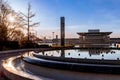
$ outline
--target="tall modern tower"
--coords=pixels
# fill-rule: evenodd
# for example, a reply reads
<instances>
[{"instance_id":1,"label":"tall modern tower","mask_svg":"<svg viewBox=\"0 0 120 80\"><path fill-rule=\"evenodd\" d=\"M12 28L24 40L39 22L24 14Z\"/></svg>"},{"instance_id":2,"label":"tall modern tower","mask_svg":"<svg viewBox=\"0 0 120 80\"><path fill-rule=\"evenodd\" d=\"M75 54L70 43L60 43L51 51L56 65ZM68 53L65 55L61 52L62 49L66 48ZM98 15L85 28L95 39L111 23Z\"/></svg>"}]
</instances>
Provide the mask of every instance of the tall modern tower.
<instances>
[{"instance_id":1,"label":"tall modern tower","mask_svg":"<svg viewBox=\"0 0 120 80\"><path fill-rule=\"evenodd\" d=\"M65 44L65 19L66 18L62 17L61 16L60 21L61 33L61 46L64 46Z\"/></svg>"}]
</instances>

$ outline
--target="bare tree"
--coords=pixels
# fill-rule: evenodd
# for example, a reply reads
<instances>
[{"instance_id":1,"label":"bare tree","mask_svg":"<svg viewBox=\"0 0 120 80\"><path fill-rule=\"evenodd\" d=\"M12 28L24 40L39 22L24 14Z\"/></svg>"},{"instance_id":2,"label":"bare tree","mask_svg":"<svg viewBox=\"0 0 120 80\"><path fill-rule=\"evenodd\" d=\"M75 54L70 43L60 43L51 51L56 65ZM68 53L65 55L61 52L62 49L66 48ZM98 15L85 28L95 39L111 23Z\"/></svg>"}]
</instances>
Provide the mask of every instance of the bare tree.
<instances>
[{"instance_id":1,"label":"bare tree","mask_svg":"<svg viewBox=\"0 0 120 80\"><path fill-rule=\"evenodd\" d=\"M13 35L17 34L16 31L17 30L21 30L21 32L23 28L24 30L24 22L23 18L20 13L18 13L13 10L12 10L7 1L3 0L0 0L0 31L1 29L0 36L2 38L6 38L8 40L14 40L12 39L16 36ZM13 17L14 19L14 21L12 22L8 19L12 17ZM3 34L4 31L4 36Z\"/></svg>"},{"instance_id":2,"label":"bare tree","mask_svg":"<svg viewBox=\"0 0 120 80\"><path fill-rule=\"evenodd\" d=\"M19 43L24 36L23 32L20 30L15 30L12 36L9 36L13 38L11 38L12 40L13 41L19 41Z\"/></svg>"},{"instance_id":3,"label":"bare tree","mask_svg":"<svg viewBox=\"0 0 120 80\"><path fill-rule=\"evenodd\" d=\"M5 40L4 41L7 40L7 17L9 13L10 15L10 9L11 11L10 7L5 0L3 1L4 0L0 0L0 35L1 39L0 40L3 40L1 41Z\"/></svg>"},{"instance_id":4,"label":"bare tree","mask_svg":"<svg viewBox=\"0 0 120 80\"><path fill-rule=\"evenodd\" d=\"M30 38L30 27L34 27L38 25L40 23L38 22L34 22L33 23L32 18L35 17L35 12L34 14L31 10L31 5L32 4L28 3L28 7L27 14L21 13L24 17L25 26L26 24L27 26L28 39L29 42Z\"/></svg>"},{"instance_id":5,"label":"bare tree","mask_svg":"<svg viewBox=\"0 0 120 80\"><path fill-rule=\"evenodd\" d=\"M18 13L14 12L13 14L12 12L12 15L14 18L15 19L14 22L10 22L8 28L8 34L9 32L8 37L9 35L8 39L11 40L13 40L14 36L15 38L14 34L17 34L16 31L22 31L22 33L24 33L24 29L25 29L24 25L24 21L23 18L20 13ZM11 38L11 36L12 36L12 37Z\"/></svg>"}]
</instances>

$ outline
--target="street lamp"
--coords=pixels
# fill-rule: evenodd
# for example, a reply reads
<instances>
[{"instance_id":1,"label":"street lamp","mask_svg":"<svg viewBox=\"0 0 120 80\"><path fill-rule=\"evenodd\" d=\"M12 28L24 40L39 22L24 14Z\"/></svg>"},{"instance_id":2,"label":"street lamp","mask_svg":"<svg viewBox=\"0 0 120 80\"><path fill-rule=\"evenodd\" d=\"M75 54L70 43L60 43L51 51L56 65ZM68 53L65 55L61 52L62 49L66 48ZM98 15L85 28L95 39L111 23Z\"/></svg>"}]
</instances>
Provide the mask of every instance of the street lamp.
<instances>
[{"instance_id":1,"label":"street lamp","mask_svg":"<svg viewBox=\"0 0 120 80\"><path fill-rule=\"evenodd\" d=\"M53 36L53 40L54 38L54 32L52 32Z\"/></svg>"}]
</instances>

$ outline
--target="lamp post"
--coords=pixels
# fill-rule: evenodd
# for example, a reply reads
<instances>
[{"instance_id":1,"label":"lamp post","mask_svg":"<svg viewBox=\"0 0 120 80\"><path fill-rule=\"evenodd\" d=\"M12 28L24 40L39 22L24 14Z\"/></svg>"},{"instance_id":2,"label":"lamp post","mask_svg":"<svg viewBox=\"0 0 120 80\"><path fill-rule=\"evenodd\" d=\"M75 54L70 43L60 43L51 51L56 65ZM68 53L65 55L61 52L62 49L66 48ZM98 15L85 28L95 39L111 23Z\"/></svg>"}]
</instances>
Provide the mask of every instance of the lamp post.
<instances>
[{"instance_id":1,"label":"lamp post","mask_svg":"<svg viewBox=\"0 0 120 80\"><path fill-rule=\"evenodd\" d=\"M53 40L54 38L54 33L56 32L52 32L53 36Z\"/></svg>"}]
</instances>

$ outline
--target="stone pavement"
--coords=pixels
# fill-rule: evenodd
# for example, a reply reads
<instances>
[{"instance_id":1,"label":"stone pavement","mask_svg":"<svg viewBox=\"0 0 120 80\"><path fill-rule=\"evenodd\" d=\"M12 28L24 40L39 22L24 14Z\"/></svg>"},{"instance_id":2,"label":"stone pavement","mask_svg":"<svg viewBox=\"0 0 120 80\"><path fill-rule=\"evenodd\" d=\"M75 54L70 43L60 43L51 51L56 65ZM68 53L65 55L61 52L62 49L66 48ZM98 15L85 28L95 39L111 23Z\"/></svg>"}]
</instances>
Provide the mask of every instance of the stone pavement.
<instances>
[{"instance_id":1,"label":"stone pavement","mask_svg":"<svg viewBox=\"0 0 120 80\"><path fill-rule=\"evenodd\" d=\"M0 57L0 80L11 80L1 76L1 70L2 60L6 59L13 56L19 55L19 53L8 54L10 53L6 54L7 53L3 54L1 52Z\"/></svg>"}]
</instances>

